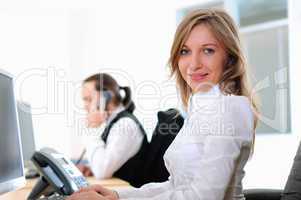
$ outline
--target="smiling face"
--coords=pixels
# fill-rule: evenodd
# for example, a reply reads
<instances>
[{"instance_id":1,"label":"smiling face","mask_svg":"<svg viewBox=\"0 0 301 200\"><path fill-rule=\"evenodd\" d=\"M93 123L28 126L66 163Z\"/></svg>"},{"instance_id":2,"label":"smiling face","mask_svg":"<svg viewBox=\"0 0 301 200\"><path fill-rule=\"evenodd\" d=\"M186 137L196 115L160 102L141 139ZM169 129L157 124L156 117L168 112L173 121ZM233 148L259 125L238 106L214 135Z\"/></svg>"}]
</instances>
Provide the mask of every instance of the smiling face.
<instances>
[{"instance_id":1,"label":"smiling face","mask_svg":"<svg viewBox=\"0 0 301 200\"><path fill-rule=\"evenodd\" d=\"M227 56L226 52L223 47L218 41L207 26L203 24L199 24L193 28L183 46L179 51L180 55L179 57L178 64L179 70L182 77L191 89L193 93L201 91L201 92L205 92L209 90L212 85L218 84L222 76Z\"/></svg>"}]
</instances>

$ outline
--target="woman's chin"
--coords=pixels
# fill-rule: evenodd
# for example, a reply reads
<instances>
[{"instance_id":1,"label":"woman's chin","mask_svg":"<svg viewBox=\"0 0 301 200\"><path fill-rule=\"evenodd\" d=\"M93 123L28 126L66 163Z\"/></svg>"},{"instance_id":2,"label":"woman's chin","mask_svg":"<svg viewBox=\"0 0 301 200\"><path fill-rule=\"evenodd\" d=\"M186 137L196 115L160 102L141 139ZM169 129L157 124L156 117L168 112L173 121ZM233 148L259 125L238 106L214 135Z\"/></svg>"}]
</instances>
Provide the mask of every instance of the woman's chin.
<instances>
[{"instance_id":1,"label":"woman's chin","mask_svg":"<svg viewBox=\"0 0 301 200\"><path fill-rule=\"evenodd\" d=\"M215 84L211 82L207 81L201 81L203 82L194 83L192 89L193 93L200 92L208 92L211 88L215 86Z\"/></svg>"}]
</instances>

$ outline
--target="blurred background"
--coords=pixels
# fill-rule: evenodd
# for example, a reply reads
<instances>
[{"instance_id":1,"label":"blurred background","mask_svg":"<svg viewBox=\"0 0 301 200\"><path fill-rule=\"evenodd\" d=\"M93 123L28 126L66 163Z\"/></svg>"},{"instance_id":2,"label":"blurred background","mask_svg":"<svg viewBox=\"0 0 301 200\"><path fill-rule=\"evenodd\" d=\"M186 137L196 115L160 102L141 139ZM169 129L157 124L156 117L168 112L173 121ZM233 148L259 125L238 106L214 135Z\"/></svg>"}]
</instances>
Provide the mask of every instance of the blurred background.
<instances>
[{"instance_id":1,"label":"blurred background","mask_svg":"<svg viewBox=\"0 0 301 200\"><path fill-rule=\"evenodd\" d=\"M116 0L107 1L87 0L30 0L24 1L18 0L0 1L0 68L10 72L16 77L16 90L18 99L31 103L37 148L49 146L74 158L78 157L83 148L83 141L87 134L84 121L85 115L81 98L81 81L93 73L102 72L110 73L122 85L131 86L137 108L135 113L142 122L150 136L156 123L156 112L173 107L182 108L174 80L170 78L167 64L174 33L177 25L186 13L194 9L215 7L227 10L235 20L240 30L243 46L252 75L251 79L254 93L260 97L261 119L257 130L254 155L246 167L247 174L244 180L244 188L283 188L291 166L301 135L301 94L299 88L301 84L300 72L301 64L301 2L297 0L192 0L145 1L133 0L126 1Z\"/></svg>"}]
</instances>

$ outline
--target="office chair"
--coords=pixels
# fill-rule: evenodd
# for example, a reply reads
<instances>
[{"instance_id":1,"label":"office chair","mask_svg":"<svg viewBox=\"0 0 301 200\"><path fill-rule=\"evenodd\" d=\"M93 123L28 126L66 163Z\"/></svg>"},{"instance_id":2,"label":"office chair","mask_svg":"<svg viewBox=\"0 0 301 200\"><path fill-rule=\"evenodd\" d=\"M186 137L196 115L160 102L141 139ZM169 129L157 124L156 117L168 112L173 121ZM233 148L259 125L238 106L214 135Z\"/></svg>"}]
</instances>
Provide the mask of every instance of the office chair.
<instances>
[{"instance_id":1,"label":"office chair","mask_svg":"<svg viewBox=\"0 0 301 200\"><path fill-rule=\"evenodd\" d=\"M244 193L246 200L301 200L301 142L300 142L296 155L294 159L294 162L287 180L284 190L270 189L254 189L244 190Z\"/></svg>"}]
</instances>

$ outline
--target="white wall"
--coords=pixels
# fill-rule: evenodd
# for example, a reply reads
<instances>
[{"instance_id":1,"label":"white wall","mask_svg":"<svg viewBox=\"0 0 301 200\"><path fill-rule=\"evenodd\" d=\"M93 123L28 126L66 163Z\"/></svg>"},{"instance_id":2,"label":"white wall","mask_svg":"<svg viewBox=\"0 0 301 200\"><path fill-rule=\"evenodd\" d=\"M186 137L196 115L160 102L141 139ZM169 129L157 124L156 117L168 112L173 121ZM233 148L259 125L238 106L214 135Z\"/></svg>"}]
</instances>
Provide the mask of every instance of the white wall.
<instances>
[{"instance_id":1,"label":"white wall","mask_svg":"<svg viewBox=\"0 0 301 200\"><path fill-rule=\"evenodd\" d=\"M289 43L290 47L289 52L290 50L290 71L291 95L292 117L292 129L295 134L299 137L301 137L301 125L300 121L301 115L301 95L300 88L301 82L300 78L301 68L300 69L301 63L300 55L301 49L301 25L300 27L301 19L301 2L297 0L288 0L289 4L289 32L290 38Z\"/></svg>"},{"instance_id":2,"label":"white wall","mask_svg":"<svg viewBox=\"0 0 301 200\"><path fill-rule=\"evenodd\" d=\"M2 3L1 1L0 22L0 67L5 70L15 75L17 87L16 89L18 98L31 103L33 108L35 127L35 134L39 136L37 142L37 146L41 147L47 144L60 150L65 150L70 147L68 143L62 143L58 142L58 137L62 141L68 141L69 127L66 126L63 119L64 117L62 109L58 107L58 103L63 100L62 96L57 96L53 79L62 79L54 73L58 72L54 67L68 72L69 62L69 16L64 13L47 12L47 10L35 9L29 5L21 5L18 7Z\"/></svg>"},{"instance_id":3,"label":"white wall","mask_svg":"<svg viewBox=\"0 0 301 200\"><path fill-rule=\"evenodd\" d=\"M84 116L84 112L80 108L80 89L81 80L93 73L103 70L113 73L122 84L131 86L137 106L136 114L144 123L150 133L156 121L155 114L157 110L177 105L175 98L176 93L173 82L168 80L168 71L166 65L175 27L176 9L197 4L199 1L141 1L66 1L33 0L21 1L0 1L0 67L17 75L19 85L22 89L20 97L32 103L33 108L45 107L46 111L34 116L35 131L38 136L38 147L51 146L69 155L76 157L81 150L82 140L78 120ZM256 140L255 153L246 168L247 174L244 180L245 188L262 187L279 188L284 186L300 136L301 126L300 122L301 116L301 95L298 89L300 82L299 78L301 62L299 58L301 30L299 25L301 21L300 13L301 9L300 0L289 0L290 58L290 75L292 119L292 133L287 135L271 135L257 136Z\"/></svg>"},{"instance_id":4,"label":"white wall","mask_svg":"<svg viewBox=\"0 0 301 200\"><path fill-rule=\"evenodd\" d=\"M168 72L166 64L168 60L169 51L174 30L175 22L175 13L172 5L168 3L151 1L147 2L136 1L132 4L128 4L121 1L117 3L108 1L104 4L100 4L86 10L82 9L74 12L72 17L77 18L75 21L80 23L73 24L73 28L72 32L81 32L81 39L82 43L81 50L75 49L70 53L73 59L79 61L74 63L72 73L73 80L77 82L96 72L108 72L118 80L121 85L129 85L132 90L135 103L137 108L135 113L145 126L147 132L151 133L156 122L156 111L175 106L176 100L167 99L171 94L176 96L174 84L168 77ZM83 140L79 135L85 134L76 125L73 129L73 146L80 145ZM78 124L77 119L84 117L76 112L74 115L75 124ZM74 150L73 154L78 155L79 151ZM78 40L74 39L73 42L78 44Z\"/></svg>"},{"instance_id":5,"label":"white wall","mask_svg":"<svg viewBox=\"0 0 301 200\"><path fill-rule=\"evenodd\" d=\"M17 76L18 89L22 91L18 98L30 102L34 108L46 107L43 111L36 109L39 114L34 115L34 122L37 139L38 147L50 146L74 157L78 156L82 148L82 132L84 113L81 108L80 91L81 81L89 75L100 71L109 72L123 85L130 85L133 91L133 96L137 107L136 114L146 126L148 133L152 131L156 122L156 111L163 109L177 106L175 83L168 78L169 72L166 65L168 60L169 51L175 27L175 14L173 4L169 2L150 1L146 2L136 1L125 2L121 1L43 1L31 0L26 4L15 0L11 2L0 2L2 10L0 25L3 29L0 34L1 41L0 50L2 57L0 63L1 68L8 70Z\"/></svg>"},{"instance_id":6,"label":"white wall","mask_svg":"<svg viewBox=\"0 0 301 200\"><path fill-rule=\"evenodd\" d=\"M297 0L288 0L289 30L289 64L290 90L291 106L292 132L288 134L278 135L260 135L256 137L255 153L251 161L247 165L246 169L247 173L244 182L245 187L254 188L258 187L273 188L284 188L294 158L301 136L301 126L300 122L301 116L301 112L300 101L301 103L300 89L301 81L299 75L301 72L300 68L301 62L299 54L300 54L301 30L300 26L301 18L301 3Z\"/></svg>"}]
</instances>

